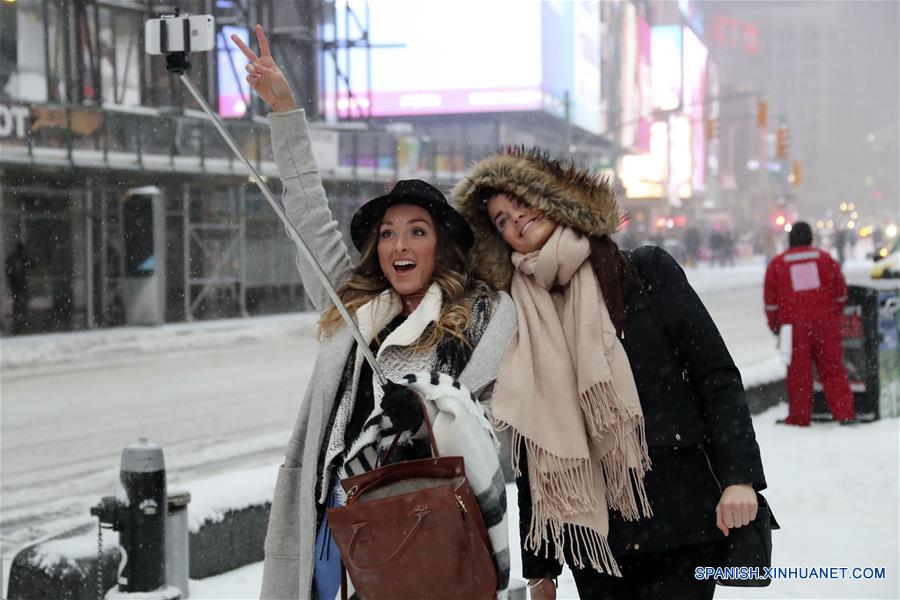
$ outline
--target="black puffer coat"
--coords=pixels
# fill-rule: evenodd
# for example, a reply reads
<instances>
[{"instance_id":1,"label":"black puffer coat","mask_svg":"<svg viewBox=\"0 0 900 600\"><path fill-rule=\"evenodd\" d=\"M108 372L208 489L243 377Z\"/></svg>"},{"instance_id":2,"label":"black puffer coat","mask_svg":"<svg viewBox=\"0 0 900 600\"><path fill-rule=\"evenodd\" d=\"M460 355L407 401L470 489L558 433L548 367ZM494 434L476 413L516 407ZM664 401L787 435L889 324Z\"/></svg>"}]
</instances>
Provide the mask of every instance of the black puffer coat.
<instances>
[{"instance_id":1,"label":"black puffer coat","mask_svg":"<svg viewBox=\"0 0 900 600\"><path fill-rule=\"evenodd\" d=\"M722 488L735 483L751 483L758 491L766 487L758 448L739 373L715 325L676 261L660 247L639 248L622 260L609 239L624 219L617 191L609 180L569 162L554 160L538 149L511 148L478 161L453 190L454 205L466 218L475 233L473 268L478 277L499 289L509 289L513 271L508 248L487 215L486 202L495 193L507 194L547 215L552 221L591 237L591 259L613 322L624 333L623 346L630 360L644 414L652 468L644 480L654 517L626 523L611 512L609 544L616 556L680 547L725 537L716 529L715 510ZM524 577L554 577L562 570L556 559L523 551ZM521 531L524 541L531 518L531 498L527 477L518 478ZM647 303L649 296L661 318L657 319ZM634 274L644 285L636 285ZM676 357L672 343L680 349Z\"/></svg>"},{"instance_id":2,"label":"black puffer coat","mask_svg":"<svg viewBox=\"0 0 900 600\"><path fill-rule=\"evenodd\" d=\"M767 486L740 375L712 319L675 260L660 247L640 247L628 257L642 285L635 283L627 296L623 345L630 360L643 411L652 467L644 479L654 517L627 523L611 511L609 542L615 556L669 549L725 538L716 527L715 510L722 488L734 483L750 483L759 491ZM550 554L523 552L523 575L528 578L557 577L562 567ZM519 494L520 528L523 540L531 520L531 500L526 464L522 465L523 476L517 479ZM666 336L681 349L676 357ZM648 295L656 309L658 320L648 303Z\"/></svg>"}]
</instances>

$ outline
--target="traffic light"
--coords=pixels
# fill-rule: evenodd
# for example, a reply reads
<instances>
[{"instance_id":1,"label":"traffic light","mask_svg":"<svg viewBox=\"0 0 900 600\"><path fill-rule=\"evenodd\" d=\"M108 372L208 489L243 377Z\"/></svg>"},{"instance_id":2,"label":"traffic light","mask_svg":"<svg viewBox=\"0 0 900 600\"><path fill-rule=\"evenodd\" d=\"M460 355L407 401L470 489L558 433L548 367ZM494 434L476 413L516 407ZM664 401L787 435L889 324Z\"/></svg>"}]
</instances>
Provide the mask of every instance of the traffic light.
<instances>
[{"instance_id":1,"label":"traffic light","mask_svg":"<svg viewBox=\"0 0 900 600\"><path fill-rule=\"evenodd\" d=\"M711 117L706 119L706 137L709 142L719 137L719 126L718 117Z\"/></svg>"},{"instance_id":2,"label":"traffic light","mask_svg":"<svg viewBox=\"0 0 900 600\"><path fill-rule=\"evenodd\" d=\"M793 177L792 182L794 186L800 186L802 182L803 175L803 171L802 162L798 160L793 162L793 166L792 173Z\"/></svg>"},{"instance_id":3,"label":"traffic light","mask_svg":"<svg viewBox=\"0 0 900 600\"><path fill-rule=\"evenodd\" d=\"M767 103L764 99L759 99L757 106L757 123L760 128L765 128L767 125Z\"/></svg>"},{"instance_id":4,"label":"traffic light","mask_svg":"<svg viewBox=\"0 0 900 600\"><path fill-rule=\"evenodd\" d=\"M776 133L776 158L783 158L787 157L788 151L790 144L790 135L789 128L783 124L778 129Z\"/></svg>"}]
</instances>

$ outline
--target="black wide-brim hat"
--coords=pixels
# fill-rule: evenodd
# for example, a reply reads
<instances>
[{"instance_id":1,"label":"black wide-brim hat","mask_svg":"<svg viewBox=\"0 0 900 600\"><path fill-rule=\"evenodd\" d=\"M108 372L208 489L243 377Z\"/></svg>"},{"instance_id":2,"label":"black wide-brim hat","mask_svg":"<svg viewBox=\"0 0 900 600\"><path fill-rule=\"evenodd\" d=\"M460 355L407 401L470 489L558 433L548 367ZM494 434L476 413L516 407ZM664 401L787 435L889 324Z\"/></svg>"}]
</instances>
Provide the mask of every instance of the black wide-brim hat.
<instances>
[{"instance_id":1,"label":"black wide-brim hat","mask_svg":"<svg viewBox=\"0 0 900 600\"><path fill-rule=\"evenodd\" d=\"M442 226L464 251L468 251L474 243L474 234L467 222L449 203L444 195L435 187L421 180L412 179L399 181L388 194L374 198L360 207L352 218L350 231L352 240L356 248L361 251L372 228L377 226L389 207L400 204L410 204L422 207L429 212L436 225Z\"/></svg>"}]
</instances>

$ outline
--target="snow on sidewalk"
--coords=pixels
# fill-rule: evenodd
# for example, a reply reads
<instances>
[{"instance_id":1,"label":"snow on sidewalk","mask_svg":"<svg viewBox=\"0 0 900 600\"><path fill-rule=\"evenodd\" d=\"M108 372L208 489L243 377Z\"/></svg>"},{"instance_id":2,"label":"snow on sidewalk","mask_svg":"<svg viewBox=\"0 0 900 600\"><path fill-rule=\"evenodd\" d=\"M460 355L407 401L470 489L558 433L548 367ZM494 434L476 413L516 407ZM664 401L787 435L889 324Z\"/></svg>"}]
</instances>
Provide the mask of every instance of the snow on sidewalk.
<instances>
[{"instance_id":1,"label":"snow on sidewalk","mask_svg":"<svg viewBox=\"0 0 900 600\"><path fill-rule=\"evenodd\" d=\"M762 452L769 488L764 492L782 529L773 533L773 566L790 568L835 567L884 567L886 576L884 580L784 579L775 581L767 588L746 589L718 587L716 596L722 598L814 598L818 599L863 598L900 598L900 528L899 509L900 462L898 447L900 419L893 419L847 427L830 424L818 424L806 429L774 425L774 421L785 413L785 406L780 406L756 416L754 422ZM220 576L191 582L191 597L197 599L249 599L258 597L262 574L262 563L257 563ZM515 485L507 486L511 548L518 548L518 520ZM558 599L562 600L578 598L572 575L566 570L560 580ZM521 576L520 556L513 550L513 576Z\"/></svg>"},{"instance_id":2,"label":"snow on sidewalk","mask_svg":"<svg viewBox=\"0 0 900 600\"><path fill-rule=\"evenodd\" d=\"M125 327L74 332L5 337L0 342L0 368L5 369L81 361L98 361L111 360L122 355L136 355L227 346L233 344L298 335L313 335L318 315L312 312L305 312L237 319L226 319L175 323L152 327Z\"/></svg>"}]
</instances>

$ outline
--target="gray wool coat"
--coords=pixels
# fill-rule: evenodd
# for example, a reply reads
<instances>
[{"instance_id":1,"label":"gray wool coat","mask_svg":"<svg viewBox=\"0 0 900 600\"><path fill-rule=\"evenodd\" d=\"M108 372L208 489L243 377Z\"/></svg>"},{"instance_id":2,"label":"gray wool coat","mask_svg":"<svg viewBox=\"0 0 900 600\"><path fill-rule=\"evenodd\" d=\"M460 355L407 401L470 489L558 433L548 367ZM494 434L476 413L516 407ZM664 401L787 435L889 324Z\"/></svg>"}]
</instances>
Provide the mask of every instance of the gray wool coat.
<instances>
[{"instance_id":1,"label":"gray wool coat","mask_svg":"<svg viewBox=\"0 0 900 600\"><path fill-rule=\"evenodd\" d=\"M317 467L329 417L336 399L342 371L355 340L348 328L342 328L321 342L314 367L313 376L302 401L277 479L265 545L265 557L261 599L289 599L310 598L312 594L316 517L316 486L320 474ZM274 154L284 188L283 202L287 215L337 288L349 274L352 265L336 221L331 214L313 155L304 110L270 114L271 134ZM508 295L502 292L490 322L459 379L476 395L488 390L495 379L501 357L516 326L516 314L514 304ZM330 304L330 298L305 258L298 252L298 266L306 293L320 312Z\"/></svg>"}]
</instances>

